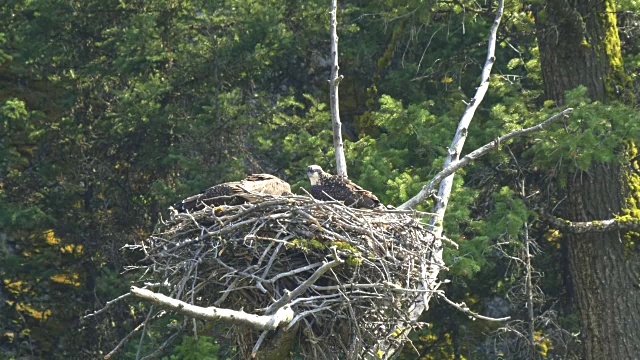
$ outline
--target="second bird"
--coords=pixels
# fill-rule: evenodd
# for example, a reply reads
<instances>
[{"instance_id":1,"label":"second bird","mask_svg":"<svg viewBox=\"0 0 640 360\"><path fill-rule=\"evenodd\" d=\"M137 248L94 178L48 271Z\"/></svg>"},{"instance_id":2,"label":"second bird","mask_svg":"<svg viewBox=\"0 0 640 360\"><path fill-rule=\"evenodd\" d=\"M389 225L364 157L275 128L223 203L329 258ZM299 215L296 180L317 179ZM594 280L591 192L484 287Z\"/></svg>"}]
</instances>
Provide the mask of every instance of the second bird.
<instances>
[{"instance_id":1,"label":"second bird","mask_svg":"<svg viewBox=\"0 0 640 360\"><path fill-rule=\"evenodd\" d=\"M372 209L382 206L377 197L371 192L364 189L347 178L330 174L323 171L321 167L317 165L312 165L307 167L306 171L311 183L311 195L316 199L326 201L336 200L343 201L346 206L352 206L358 208L365 208Z\"/></svg>"}]
</instances>

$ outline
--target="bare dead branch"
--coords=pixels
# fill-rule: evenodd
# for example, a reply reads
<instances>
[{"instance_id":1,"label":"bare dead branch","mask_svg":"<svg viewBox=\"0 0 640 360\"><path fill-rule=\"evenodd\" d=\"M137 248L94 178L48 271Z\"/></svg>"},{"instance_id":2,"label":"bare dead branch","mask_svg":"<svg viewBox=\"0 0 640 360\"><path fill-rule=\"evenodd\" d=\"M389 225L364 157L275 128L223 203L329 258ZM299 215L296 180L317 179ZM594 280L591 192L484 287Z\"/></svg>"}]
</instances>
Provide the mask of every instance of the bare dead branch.
<instances>
[{"instance_id":1,"label":"bare dead branch","mask_svg":"<svg viewBox=\"0 0 640 360\"><path fill-rule=\"evenodd\" d=\"M459 310L469 315L474 318L488 321L497 322L506 321L510 319L510 317L496 318L489 317L478 314L470 310L467 305L463 302L459 303L456 303L449 299L441 292L437 292L438 297L442 299L449 304Z\"/></svg>"},{"instance_id":2,"label":"bare dead branch","mask_svg":"<svg viewBox=\"0 0 640 360\"><path fill-rule=\"evenodd\" d=\"M440 240L447 243L451 245L457 249L459 248L459 245L457 243L450 239L445 236L442 236L438 239Z\"/></svg>"},{"instance_id":3,"label":"bare dead branch","mask_svg":"<svg viewBox=\"0 0 640 360\"><path fill-rule=\"evenodd\" d=\"M116 298L106 302L105 306L102 308L92 313L88 314L83 317L83 319L86 319L97 315L107 310L110 306L119 301L131 295L127 293Z\"/></svg>"},{"instance_id":4,"label":"bare dead branch","mask_svg":"<svg viewBox=\"0 0 640 360\"><path fill-rule=\"evenodd\" d=\"M128 334L117 344L115 348L111 350L108 354L104 356L104 359L107 360L111 358L132 336L143 327L148 320L149 319L144 319L146 320L141 323Z\"/></svg>"},{"instance_id":5,"label":"bare dead branch","mask_svg":"<svg viewBox=\"0 0 640 360\"><path fill-rule=\"evenodd\" d=\"M266 337L266 335L269 333L266 330L262 332L259 338L253 348L251 352L252 359L253 358L255 358L260 347L260 346Z\"/></svg>"},{"instance_id":6,"label":"bare dead branch","mask_svg":"<svg viewBox=\"0 0 640 360\"><path fill-rule=\"evenodd\" d=\"M427 199L434 194L434 188L443 180L471 162L486 154L512 138L525 135L534 132L544 130L547 125L571 114L574 109L568 108L548 118L539 124L528 128L517 130L500 137L468 154L461 159L452 162L430 180L417 195L398 207L400 209L411 209L422 203Z\"/></svg>"},{"instance_id":7,"label":"bare dead branch","mask_svg":"<svg viewBox=\"0 0 640 360\"><path fill-rule=\"evenodd\" d=\"M467 136L469 125L474 116L476 110L483 99L489 87L491 70L495 59L495 50L498 28L502 17L504 6L504 0L499 0L494 21L490 30L487 55L481 76L481 83L462 116L444 164L444 170L459 159ZM432 255L434 261L427 265L423 261L420 265L421 269L421 289L435 291L439 285L437 278L439 272L443 265L442 254L441 237L443 228L442 223L453 184L454 172L442 179L437 197L435 197L433 211L436 215L430 218L431 230L437 239L437 246L435 251ZM390 341L386 340L376 344L368 359L382 358L387 359L394 355L402 346L403 342ZM413 303L406 313L409 320L417 321L419 317L428 307L428 302L432 296L430 292L426 292L414 298ZM402 209L415 208L431 194L423 189L420 193L398 208ZM397 325L395 331L402 334L405 329Z\"/></svg>"},{"instance_id":8,"label":"bare dead branch","mask_svg":"<svg viewBox=\"0 0 640 360\"><path fill-rule=\"evenodd\" d=\"M219 320L238 325L248 327L259 330L274 330L282 323L287 323L293 319L294 315L293 310L287 306L282 307L272 315L258 315L250 314L240 311L214 307L203 307L197 306L169 297L168 296L132 286L130 290L131 294L137 296L160 306L191 317L204 320Z\"/></svg>"},{"instance_id":9,"label":"bare dead branch","mask_svg":"<svg viewBox=\"0 0 640 360\"><path fill-rule=\"evenodd\" d=\"M529 237L529 228L528 219L525 219L523 226L523 232L522 237L524 248L525 276L525 295L527 307L527 318L529 334L528 334L530 343L534 345L535 337L535 321L533 305L533 298L534 294L532 276L533 278L533 268L531 262L532 255L530 251L531 244L531 240ZM526 199L526 185L524 177L521 181L521 196Z\"/></svg>"},{"instance_id":10,"label":"bare dead branch","mask_svg":"<svg viewBox=\"0 0 640 360\"><path fill-rule=\"evenodd\" d=\"M575 222L558 218L546 213L542 214L542 218L553 227L563 231L577 234L579 233L598 232L602 232L620 230L627 230L640 231L640 222L636 221L623 221L619 219L596 220L585 222Z\"/></svg>"},{"instance_id":11,"label":"bare dead branch","mask_svg":"<svg viewBox=\"0 0 640 360\"><path fill-rule=\"evenodd\" d=\"M468 134L469 125L473 118L476 110L482 101L490 85L490 80L491 70L495 60L495 49L497 38L497 33L503 13L504 5L504 0L499 0L499 4L496 13L494 21L490 30L488 45L488 50L486 60L482 70L481 78L481 82L474 97L469 102L462 116L446 158L444 168L448 167L451 163L457 161L459 158ZM437 215L431 218L430 222L438 238L442 233L442 222L447 206L453 183L454 175L453 173L441 180L439 192L434 202L434 211Z\"/></svg>"},{"instance_id":12,"label":"bare dead branch","mask_svg":"<svg viewBox=\"0 0 640 360\"><path fill-rule=\"evenodd\" d=\"M345 262L336 255L336 259L328 263L324 263L321 267L316 270L313 275L306 280L299 286L291 292L285 290L285 295L266 309L265 313L270 314L274 311L284 306L292 300L301 295L319 279L325 272L334 267Z\"/></svg>"},{"instance_id":13,"label":"bare dead branch","mask_svg":"<svg viewBox=\"0 0 640 360\"><path fill-rule=\"evenodd\" d=\"M329 81L330 93L330 102L333 131L333 141L335 150L337 175L347 177L347 169L342 138L340 114L339 111L339 96L338 87L344 76L339 75L338 48L337 21L337 0L332 0L331 13L331 54L332 58L331 77Z\"/></svg>"}]
</instances>

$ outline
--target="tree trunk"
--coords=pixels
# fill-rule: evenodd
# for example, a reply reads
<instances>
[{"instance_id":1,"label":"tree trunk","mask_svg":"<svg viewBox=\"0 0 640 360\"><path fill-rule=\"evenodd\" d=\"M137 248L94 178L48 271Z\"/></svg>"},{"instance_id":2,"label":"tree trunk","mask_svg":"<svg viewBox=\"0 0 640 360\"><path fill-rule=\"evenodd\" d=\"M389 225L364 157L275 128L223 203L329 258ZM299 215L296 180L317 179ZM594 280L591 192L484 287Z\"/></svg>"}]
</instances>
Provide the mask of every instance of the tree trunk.
<instances>
[{"instance_id":1,"label":"tree trunk","mask_svg":"<svg viewBox=\"0 0 640 360\"><path fill-rule=\"evenodd\" d=\"M617 231L567 235L569 268L574 290L574 302L579 313L582 326L582 335L585 341L585 359L640 359L640 292L637 285L640 274L640 257L625 249L630 239L625 239L626 235ZM624 194L628 192L624 176L618 164L594 164L590 172L581 173L570 183L567 214L567 219L579 221L612 218L625 204Z\"/></svg>"},{"instance_id":2,"label":"tree trunk","mask_svg":"<svg viewBox=\"0 0 640 360\"><path fill-rule=\"evenodd\" d=\"M545 8L536 12L537 34L546 97L562 104L564 92L582 84L589 89L589 96L594 100L604 101L621 93L620 88L628 83L623 67L616 21L614 0L577 0L571 5L565 0L545 0Z\"/></svg>"},{"instance_id":3,"label":"tree trunk","mask_svg":"<svg viewBox=\"0 0 640 360\"><path fill-rule=\"evenodd\" d=\"M574 303L578 311L582 327L581 335L584 340L585 359L640 359L640 291L638 284L640 273L640 255L627 245L637 236L613 231L609 232L578 234L565 234ZM623 70L615 14L615 4L613 0L578 0L569 5L566 0L545 0L544 8L536 13L537 23L537 33L546 97L562 104L564 92L579 85L587 86L591 99L605 102L620 95L627 83ZM608 164L594 163L588 171L572 174L567 183L568 198L562 217L574 221L592 221L612 218L628 205L626 200L631 196L626 169L615 163Z\"/></svg>"}]
</instances>

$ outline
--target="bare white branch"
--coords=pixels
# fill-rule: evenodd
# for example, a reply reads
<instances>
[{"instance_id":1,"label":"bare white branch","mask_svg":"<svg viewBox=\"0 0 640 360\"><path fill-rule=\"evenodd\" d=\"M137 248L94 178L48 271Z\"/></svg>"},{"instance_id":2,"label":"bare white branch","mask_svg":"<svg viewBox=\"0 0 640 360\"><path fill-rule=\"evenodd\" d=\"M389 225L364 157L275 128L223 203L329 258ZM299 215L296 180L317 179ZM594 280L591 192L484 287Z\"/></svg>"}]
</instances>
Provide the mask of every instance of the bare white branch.
<instances>
[{"instance_id":1,"label":"bare white branch","mask_svg":"<svg viewBox=\"0 0 640 360\"><path fill-rule=\"evenodd\" d=\"M476 110L483 99L489 87L492 67L495 61L495 49L497 38L497 32L503 12L504 4L504 0L500 0L495 18L489 34L488 49L486 60L481 75L481 84L477 89L476 93L467 106L458 125L452 144L449 149L446 161L444 167L446 168L450 163L459 159L461 153L468 134L469 125L473 118ZM437 200L434 205L434 210L438 215L432 218L430 223L439 237L442 233L442 220L448 204L448 200L451 192L453 182L454 174L451 174L441 182Z\"/></svg>"},{"instance_id":2,"label":"bare white branch","mask_svg":"<svg viewBox=\"0 0 640 360\"><path fill-rule=\"evenodd\" d=\"M233 324L249 327L258 330L274 330L281 324L290 322L294 316L293 310L288 306L284 306L279 309L272 315L257 315L229 309L213 307L206 308L194 305L145 289L143 289L132 286L130 290L131 294L149 301L160 306L191 317L204 320L218 320Z\"/></svg>"},{"instance_id":3,"label":"bare white branch","mask_svg":"<svg viewBox=\"0 0 640 360\"><path fill-rule=\"evenodd\" d=\"M625 221L618 219L595 220L591 221L581 222L570 221L555 217L549 214L542 214L542 219L549 223L553 227L559 229L564 232L576 234L594 232L601 232L623 230L640 231L640 224L636 221Z\"/></svg>"},{"instance_id":4,"label":"bare white branch","mask_svg":"<svg viewBox=\"0 0 640 360\"><path fill-rule=\"evenodd\" d=\"M456 303L446 297L444 293L438 292L438 296L446 302L457 309L471 316L471 317L483 320L497 322L506 321L510 319L510 317L496 318L489 317L478 314L470 310L467 305L463 302L459 303Z\"/></svg>"},{"instance_id":5,"label":"bare white branch","mask_svg":"<svg viewBox=\"0 0 640 360\"><path fill-rule=\"evenodd\" d=\"M474 116L476 110L483 99L488 89L490 82L491 69L495 61L495 49L497 37L497 31L502 17L504 5L504 0L500 0L494 21L490 31L488 43L488 50L485 64L482 70L480 87L478 87L475 95L469 102L465 111L462 116L446 158L444 166L445 170L452 163L458 161L467 137L468 130L470 123ZM452 173L441 180L439 192L434 203L434 211L437 215L431 218L430 224L438 237L442 234L442 220L447 207L453 183L454 174ZM425 200L428 196L422 196L419 198L414 197L400 207L402 209L413 208Z\"/></svg>"},{"instance_id":6,"label":"bare white branch","mask_svg":"<svg viewBox=\"0 0 640 360\"><path fill-rule=\"evenodd\" d=\"M495 50L498 28L502 17L504 6L504 0L499 0L495 18L489 34L487 58L481 74L481 83L462 116L451 145L444 165L445 169L455 162L459 160L467 135L469 125L480 103L483 99L489 87L491 70L495 59ZM433 212L436 214L430 220L431 229L436 237L440 238L442 234L442 223L452 188L454 173L442 178L438 195L435 199ZM440 246L433 255L435 261L431 264L422 266L422 289L435 291L438 286L437 277L443 263L442 258L442 247ZM419 317L428 307L428 302L431 296L428 291L416 297L407 314L410 320L417 321ZM398 350L398 345L394 342L380 341L366 359L389 358ZM399 207L401 209L409 209L414 208L426 199L430 192L422 190L421 197L415 197ZM403 329L396 327L401 333Z\"/></svg>"},{"instance_id":7,"label":"bare white branch","mask_svg":"<svg viewBox=\"0 0 640 360\"><path fill-rule=\"evenodd\" d=\"M463 157L462 159L452 162L436 175L422 188L421 192L397 208L399 209L411 209L422 203L434 194L434 188L447 177L453 174L458 170L466 165L491 151L512 138L543 130L549 124L572 113L573 108L568 108L554 115L537 125L524 129L514 131L506 135L502 136L491 142L477 149Z\"/></svg>"},{"instance_id":8,"label":"bare white branch","mask_svg":"<svg viewBox=\"0 0 640 360\"><path fill-rule=\"evenodd\" d=\"M280 308L302 294L318 280L325 272L334 267L345 262L336 255L335 260L328 263L324 263L321 267L317 269L311 277L310 277L294 290L290 292L286 292L279 300L275 302L267 309L265 313L269 314L275 310ZM332 248L335 253L335 246L334 246Z\"/></svg>"},{"instance_id":9,"label":"bare white branch","mask_svg":"<svg viewBox=\"0 0 640 360\"><path fill-rule=\"evenodd\" d=\"M333 129L333 138L336 160L336 165L337 175L347 177L347 169L342 138L341 127L341 123L339 109L339 104L338 87L340 82L344 77L339 75L338 54L337 16L337 0L332 0L331 15L331 54L332 58L331 75L329 82L330 90L330 98L331 114Z\"/></svg>"}]
</instances>

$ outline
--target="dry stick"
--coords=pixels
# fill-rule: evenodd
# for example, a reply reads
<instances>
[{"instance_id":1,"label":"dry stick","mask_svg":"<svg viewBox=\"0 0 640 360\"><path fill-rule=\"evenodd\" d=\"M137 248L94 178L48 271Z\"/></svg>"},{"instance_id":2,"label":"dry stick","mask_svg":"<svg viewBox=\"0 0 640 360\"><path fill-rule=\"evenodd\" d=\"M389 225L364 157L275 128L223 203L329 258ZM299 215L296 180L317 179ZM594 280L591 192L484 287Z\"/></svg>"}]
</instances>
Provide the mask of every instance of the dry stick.
<instances>
[{"instance_id":1,"label":"dry stick","mask_svg":"<svg viewBox=\"0 0 640 360\"><path fill-rule=\"evenodd\" d=\"M496 322L505 321L510 319L510 317L496 318L489 317L478 314L470 310L464 302L458 304L452 301L445 296L444 293L436 292L436 294L446 302L461 311L475 318L490 321Z\"/></svg>"},{"instance_id":2,"label":"dry stick","mask_svg":"<svg viewBox=\"0 0 640 360\"><path fill-rule=\"evenodd\" d=\"M568 108L548 118L541 123L525 129L517 130L500 137L468 154L461 159L452 162L430 180L417 195L398 207L398 209L410 209L422 203L432 195L436 186L447 177L452 175L458 170L466 165L491 151L512 138L543 130L549 124L567 116L572 113L573 108Z\"/></svg>"},{"instance_id":3,"label":"dry stick","mask_svg":"<svg viewBox=\"0 0 640 360\"><path fill-rule=\"evenodd\" d=\"M304 266L287 272L281 273L268 280L263 280L263 282L269 283L273 283L279 279L285 277L294 275L298 273L302 272L326 265L326 263L321 262L317 262L319 263L316 263Z\"/></svg>"},{"instance_id":4,"label":"dry stick","mask_svg":"<svg viewBox=\"0 0 640 360\"><path fill-rule=\"evenodd\" d=\"M253 348L251 353L251 357L254 358L256 357L260 346L266 337L268 330L267 332L266 330L262 332L259 338Z\"/></svg>"},{"instance_id":5,"label":"dry stick","mask_svg":"<svg viewBox=\"0 0 640 360\"><path fill-rule=\"evenodd\" d=\"M277 255L284 244L279 242L275 249L266 266L262 275L262 278L266 278L275 260ZM284 239L288 238L291 238L291 236L288 236ZM273 243L274 242L270 243L273 244Z\"/></svg>"},{"instance_id":6,"label":"dry stick","mask_svg":"<svg viewBox=\"0 0 640 360\"><path fill-rule=\"evenodd\" d=\"M87 319L87 318L95 316L105 311L113 304L131 295L129 294L131 293L126 293L112 300L106 302L105 306L101 309L87 315L83 317L83 319Z\"/></svg>"},{"instance_id":7,"label":"dry stick","mask_svg":"<svg viewBox=\"0 0 640 360\"><path fill-rule=\"evenodd\" d=\"M149 320L154 309L154 306L152 305L149 310L148 314L145 320L142 324L143 324L143 327L138 345L138 348L136 354L136 360L139 360L145 335L146 335L146 326Z\"/></svg>"},{"instance_id":8,"label":"dry stick","mask_svg":"<svg viewBox=\"0 0 640 360\"><path fill-rule=\"evenodd\" d=\"M529 233L528 231L529 227L526 217L523 226L523 234L526 268L526 286L525 290L527 303L529 332L529 346L533 347L535 343L534 335L535 323L533 307L532 273L531 258L529 247L530 246ZM526 199L525 182L524 177L521 182L522 191L521 196Z\"/></svg>"},{"instance_id":9,"label":"dry stick","mask_svg":"<svg viewBox=\"0 0 640 360\"><path fill-rule=\"evenodd\" d=\"M115 348L111 350L108 354L104 356L104 359L107 360L111 358L115 352L117 352L132 336L144 326L147 320L146 320L140 324L128 334L119 342Z\"/></svg>"},{"instance_id":10,"label":"dry stick","mask_svg":"<svg viewBox=\"0 0 640 360\"><path fill-rule=\"evenodd\" d=\"M240 278L235 278L231 284L226 291L223 292L220 298L216 301L214 303L215 306L220 306L234 289L238 282L240 282ZM216 275L215 271L211 276L210 278L214 277L214 275Z\"/></svg>"},{"instance_id":11,"label":"dry stick","mask_svg":"<svg viewBox=\"0 0 640 360\"><path fill-rule=\"evenodd\" d=\"M276 310L280 309L280 308L293 299L299 296L303 293L317 281L325 272L334 267L340 264L344 263L344 260L340 259L336 253L334 260L328 263L325 262L321 267L317 269L311 277L305 281L295 289L291 292L285 291L285 293L282 297L267 308L265 312L267 314L269 314ZM335 247L331 247L335 251Z\"/></svg>"},{"instance_id":12,"label":"dry stick","mask_svg":"<svg viewBox=\"0 0 640 360\"><path fill-rule=\"evenodd\" d=\"M291 306L295 305L299 303L312 303L319 300L324 300L323 303L330 300L334 300L336 298L342 296L339 294L330 294L326 295L316 295L309 297L300 297L293 300L290 303Z\"/></svg>"},{"instance_id":13,"label":"dry stick","mask_svg":"<svg viewBox=\"0 0 640 360\"><path fill-rule=\"evenodd\" d=\"M346 178L348 176L341 131L341 124L339 110L339 104L338 87L340 82L344 77L339 75L338 56L337 16L337 0L332 0L331 15L331 53L332 59L331 76L329 80L330 92L330 98L331 114L333 130L333 140L336 158L336 167L338 176L342 176Z\"/></svg>"},{"instance_id":14,"label":"dry stick","mask_svg":"<svg viewBox=\"0 0 640 360\"><path fill-rule=\"evenodd\" d=\"M314 309L305 311L295 316L295 318L289 323L285 329L287 331L291 328L301 319L311 314L322 311L326 310L330 307L321 307Z\"/></svg>"},{"instance_id":15,"label":"dry stick","mask_svg":"<svg viewBox=\"0 0 640 360\"><path fill-rule=\"evenodd\" d=\"M242 326L246 326L258 330L274 330L282 323L288 323L294 318L294 312L290 307L286 306L279 309L272 315L258 315L250 314L240 311L214 307L203 307L197 306L169 297L168 296L132 286L130 290L131 294L140 297L153 303L169 309L181 314L203 320L221 320L230 323Z\"/></svg>"},{"instance_id":16,"label":"dry stick","mask_svg":"<svg viewBox=\"0 0 640 360\"><path fill-rule=\"evenodd\" d=\"M195 284L198 278L198 266L196 263L195 269L195 273L193 277L191 293L190 300L191 304L194 304L194 300L195 292L194 293ZM195 341L198 342L198 340L197 323L195 317L193 320L193 332ZM198 252L200 251L199 249Z\"/></svg>"}]
</instances>

